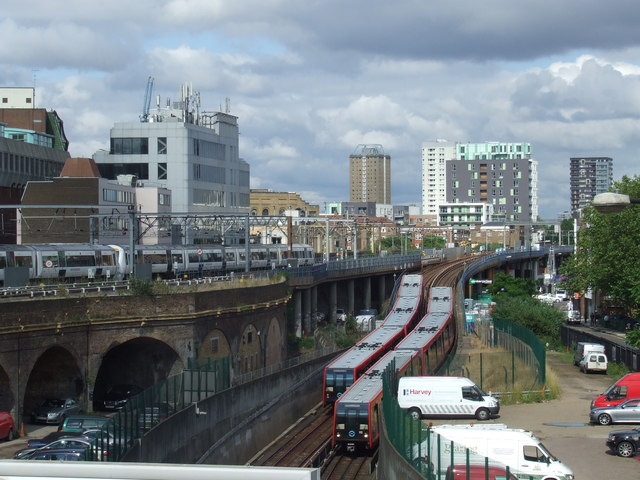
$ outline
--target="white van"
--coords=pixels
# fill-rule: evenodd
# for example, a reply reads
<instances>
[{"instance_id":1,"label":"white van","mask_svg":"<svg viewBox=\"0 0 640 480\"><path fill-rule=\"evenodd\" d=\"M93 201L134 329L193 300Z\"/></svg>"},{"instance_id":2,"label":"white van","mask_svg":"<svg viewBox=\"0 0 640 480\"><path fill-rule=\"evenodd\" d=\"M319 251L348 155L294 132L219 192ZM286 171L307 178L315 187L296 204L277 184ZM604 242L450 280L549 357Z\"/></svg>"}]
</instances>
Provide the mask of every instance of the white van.
<instances>
[{"instance_id":1,"label":"white van","mask_svg":"<svg viewBox=\"0 0 640 480\"><path fill-rule=\"evenodd\" d=\"M576 351L574 355L574 365L578 366L586 354L592 352L605 353L605 349L604 345L595 343L587 342L578 342L576 345Z\"/></svg>"},{"instance_id":2,"label":"white van","mask_svg":"<svg viewBox=\"0 0 640 480\"><path fill-rule=\"evenodd\" d=\"M408 410L413 418L418 419L423 416L434 417L447 417L470 416L482 420L486 420L499 413L500 406L498 400L482 391L476 384L469 379L464 377L430 376L415 377L408 376L400 378L398 389L398 403L401 408Z\"/></svg>"},{"instance_id":3,"label":"white van","mask_svg":"<svg viewBox=\"0 0 640 480\"><path fill-rule=\"evenodd\" d=\"M488 466L507 468L519 478L550 478L566 480L573 480L574 476L572 470L551 454L531 432L521 429L512 429L503 424L473 424L471 425L442 425L429 428L429 437L421 443L415 445L412 451L414 464L419 466L424 470L429 470L438 478L442 478L451 464L485 465L486 458Z\"/></svg>"},{"instance_id":4,"label":"white van","mask_svg":"<svg viewBox=\"0 0 640 480\"><path fill-rule=\"evenodd\" d=\"M607 357L604 353L600 352L596 352L588 351L580 361L579 366L582 372L587 373L604 373L606 374L608 366L608 361Z\"/></svg>"}]
</instances>

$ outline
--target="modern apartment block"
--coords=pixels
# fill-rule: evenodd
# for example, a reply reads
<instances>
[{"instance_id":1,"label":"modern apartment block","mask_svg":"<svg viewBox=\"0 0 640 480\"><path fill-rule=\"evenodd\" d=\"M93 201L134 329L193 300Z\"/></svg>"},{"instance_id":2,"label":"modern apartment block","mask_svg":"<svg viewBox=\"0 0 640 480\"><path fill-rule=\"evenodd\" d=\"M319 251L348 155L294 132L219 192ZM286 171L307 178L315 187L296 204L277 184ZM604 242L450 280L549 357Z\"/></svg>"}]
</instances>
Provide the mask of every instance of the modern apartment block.
<instances>
[{"instance_id":1,"label":"modern apartment block","mask_svg":"<svg viewBox=\"0 0 640 480\"><path fill-rule=\"evenodd\" d=\"M577 215L578 211L588 205L593 199L595 195L607 192L612 185L613 181L613 159L609 157L572 157L570 160L570 180L571 212L573 216Z\"/></svg>"},{"instance_id":2,"label":"modern apartment block","mask_svg":"<svg viewBox=\"0 0 640 480\"><path fill-rule=\"evenodd\" d=\"M422 214L431 216L435 221L439 212L439 206L446 202L446 161L456 159L456 142L450 142L446 140L439 139L432 142L425 142L422 147Z\"/></svg>"},{"instance_id":3,"label":"modern apartment block","mask_svg":"<svg viewBox=\"0 0 640 480\"><path fill-rule=\"evenodd\" d=\"M161 107L158 102L155 109L143 113L137 122L116 123L110 131L110 151L98 151L93 156L103 177L115 180L120 175L133 175L141 184L160 186L172 191L172 213L237 214L248 214L250 203L250 165L238 156L239 131L237 118L227 112L209 112L200 110L200 96L188 86L182 86L178 102L167 102L167 107Z\"/></svg>"},{"instance_id":4,"label":"modern apartment block","mask_svg":"<svg viewBox=\"0 0 640 480\"><path fill-rule=\"evenodd\" d=\"M386 204L391 204L391 157L384 152L382 145L358 145L355 151L349 157L350 189L349 202L370 202Z\"/></svg>"},{"instance_id":5,"label":"modern apartment block","mask_svg":"<svg viewBox=\"0 0 640 480\"><path fill-rule=\"evenodd\" d=\"M512 143L489 142L485 143L456 143L456 159L446 161L446 203L485 203L493 205L493 220L510 223L525 222L536 220L538 216L537 189L537 161L532 158L530 143Z\"/></svg>"},{"instance_id":6,"label":"modern apartment block","mask_svg":"<svg viewBox=\"0 0 640 480\"><path fill-rule=\"evenodd\" d=\"M68 152L68 142L65 135L62 121L55 111L48 111L43 108L35 108L35 89L30 87L9 87L0 89L0 243L15 244L17 240L18 224L16 209L2 209L1 205L20 205L26 184L31 181L42 181L59 175L66 161L70 156Z\"/></svg>"}]
</instances>

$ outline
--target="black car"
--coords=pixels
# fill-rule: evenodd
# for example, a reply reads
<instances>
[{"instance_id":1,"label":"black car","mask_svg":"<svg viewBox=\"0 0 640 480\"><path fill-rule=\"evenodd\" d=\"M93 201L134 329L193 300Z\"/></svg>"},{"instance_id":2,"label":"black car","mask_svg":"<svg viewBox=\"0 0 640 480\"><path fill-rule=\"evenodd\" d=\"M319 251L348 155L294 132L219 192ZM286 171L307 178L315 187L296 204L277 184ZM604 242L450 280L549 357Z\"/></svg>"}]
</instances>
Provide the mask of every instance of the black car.
<instances>
[{"instance_id":1,"label":"black car","mask_svg":"<svg viewBox=\"0 0 640 480\"><path fill-rule=\"evenodd\" d=\"M104 396L102 406L104 410L118 410L124 407L129 399L143 391L141 387L131 384L119 384L111 387Z\"/></svg>"},{"instance_id":2,"label":"black car","mask_svg":"<svg viewBox=\"0 0 640 480\"><path fill-rule=\"evenodd\" d=\"M36 448L24 448L15 452L14 457L16 459L28 459L34 452L38 451L56 449L87 449L91 448L91 441L86 437L67 437L59 439L44 446Z\"/></svg>"},{"instance_id":3,"label":"black car","mask_svg":"<svg viewBox=\"0 0 640 480\"><path fill-rule=\"evenodd\" d=\"M54 431L41 438L35 438L27 440L27 448L38 448L49 444L59 439L67 437L78 437L77 433L63 432Z\"/></svg>"},{"instance_id":4,"label":"black car","mask_svg":"<svg viewBox=\"0 0 640 480\"><path fill-rule=\"evenodd\" d=\"M640 454L640 426L632 429L616 430L609 433L606 443L608 447L618 455L624 457L631 457Z\"/></svg>"},{"instance_id":5,"label":"black car","mask_svg":"<svg viewBox=\"0 0 640 480\"><path fill-rule=\"evenodd\" d=\"M34 452L26 458L29 460L38 460L61 461L81 461L86 460L87 454L86 449L59 449L39 450Z\"/></svg>"}]
</instances>

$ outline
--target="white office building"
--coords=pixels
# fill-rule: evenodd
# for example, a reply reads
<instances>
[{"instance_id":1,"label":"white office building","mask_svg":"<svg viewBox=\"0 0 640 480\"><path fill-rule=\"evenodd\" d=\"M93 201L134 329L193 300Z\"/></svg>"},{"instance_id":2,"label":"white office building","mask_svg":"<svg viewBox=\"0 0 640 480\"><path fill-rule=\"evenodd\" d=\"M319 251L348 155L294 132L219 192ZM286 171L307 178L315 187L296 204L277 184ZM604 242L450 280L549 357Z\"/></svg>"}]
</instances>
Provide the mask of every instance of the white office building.
<instances>
[{"instance_id":1,"label":"white office building","mask_svg":"<svg viewBox=\"0 0 640 480\"><path fill-rule=\"evenodd\" d=\"M212 112L200 111L200 97L187 86L182 86L178 102L167 102L167 107L161 107L158 99L156 108L142 114L139 121L116 123L110 133L110 151L98 151L93 156L103 177L114 180L120 175L134 175L138 184L162 187L171 190L172 202L172 213L233 214L248 214L250 202L249 188L250 169L249 164L239 157L238 141L239 133L237 118L227 112Z\"/></svg>"}]
</instances>

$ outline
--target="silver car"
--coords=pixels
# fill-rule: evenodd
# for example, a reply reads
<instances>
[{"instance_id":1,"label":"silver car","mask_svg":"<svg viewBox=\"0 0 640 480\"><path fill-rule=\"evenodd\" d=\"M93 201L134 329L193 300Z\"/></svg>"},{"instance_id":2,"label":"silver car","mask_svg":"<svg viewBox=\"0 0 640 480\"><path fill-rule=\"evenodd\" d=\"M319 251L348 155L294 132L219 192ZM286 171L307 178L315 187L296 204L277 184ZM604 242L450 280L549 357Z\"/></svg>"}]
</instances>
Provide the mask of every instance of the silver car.
<instances>
[{"instance_id":1,"label":"silver car","mask_svg":"<svg viewBox=\"0 0 640 480\"><path fill-rule=\"evenodd\" d=\"M625 401L617 405L608 407L601 407L593 408L590 412L590 422L602 425L608 425L612 423L640 423L640 398L634 398Z\"/></svg>"}]
</instances>

